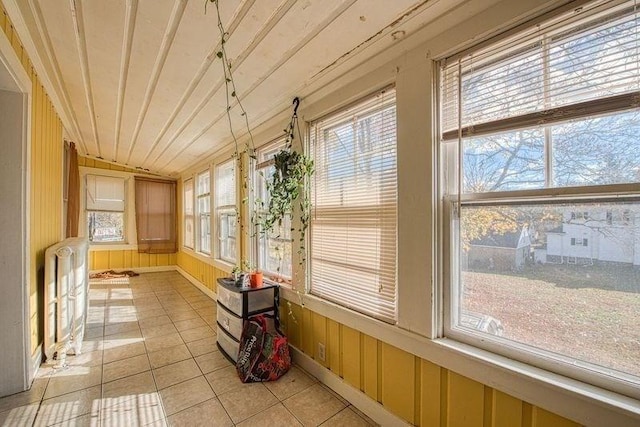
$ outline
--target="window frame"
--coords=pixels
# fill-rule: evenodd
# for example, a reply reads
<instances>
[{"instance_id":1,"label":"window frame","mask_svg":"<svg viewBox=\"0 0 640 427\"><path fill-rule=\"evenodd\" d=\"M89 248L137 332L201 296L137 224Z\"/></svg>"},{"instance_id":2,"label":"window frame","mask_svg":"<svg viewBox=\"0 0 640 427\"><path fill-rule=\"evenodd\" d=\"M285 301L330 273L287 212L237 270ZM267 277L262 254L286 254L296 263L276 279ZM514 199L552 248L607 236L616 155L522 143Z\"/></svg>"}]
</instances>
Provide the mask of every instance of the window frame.
<instances>
[{"instance_id":1,"label":"window frame","mask_svg":"<svg viewBox=\"0 0 640 427\"><path fill-rule=\"evenodd\" d=\"M257 187L262 180L266 184L267 176L261 179L259 175L275 164L273 158L258 162L263 151L279 151L285 148L287 141L286 137L279 137L264 144L256 149L256 159L251 162L252 168L251 178L253 183L253 190L251 208L252 209L251 216L259 216L263 211L258 209L257 196L264 190L266 194L267 189L258 189ZM280 238L274 238L286 245L287 239L291 247L291 255L288 260L291 275L285 275L280 272L268 270L260 263L263 255L266 259L266 254L261 254L261 240L265 239L264 247L268 248L269 242L272 238L258 230L258 225L254 224L255 230L253 231L252 246L252 257L255 262L256 268L263 272L266 278L280 283L291 284L293 276L293 251L294 237L292 232L290 239ZM291 213L289 215L291 221L294 219Z\"/></svg>"},{"instance_id":2,"label":"window frame","mask_svg":"<svg viewBox=\"0 0 640 427\"><path fill-rule=\"evenodd\" d=\"M182 239L181 243L182 247L192 250L195 250L196 236L196 224L195 220L196 216L195 209L195 177L190 177L182 180L182 213L183 217L181 222L182 230ZM187 218L191 218L192 226L192 239L191 246L188 245L186 241L186 230ZM186 195L187 183L190 183L191 187L191 204L190 202L191 215L187 214L188 203L186 199Z\"/></svg>"},{"instance_id":3,"label":"window frame","mask_svg":"<svg viewBox=\"0 0 640 427\"><path fill-rule=\"evenodd\" d=\"M436 164L440 171L438 212L442 219L440 224L443 259L441 277L442 304L440 334L442 338L450 339L554 373L635 398L640 398L639 381L637 377L577 359L540 349L514 341L458 329L455 321L460 286L458 250L454 242L459 241L459 213L463 206L494 206L506 204L520 205L543 204L577 204L598 201L609 202L640 201L640 190L637 183L625 183L598 185L554 187L549 185L547 173L544 188L476 193L464 193L462 182L460 140L471 133L481 135L508 130L509 123L516 123L522 128L529 125L535 114L526 114L524 120L510 119L495 120L476 126L471 125L455 131L442 132L442 70L449 59L445 59L435 64L436 97L439 117L436 121L440 136ZM570 110L577 104L569 104L552 110L556 115L549 120L540 122L540 126L551 126L557 123L563 123L572 118L583 118L598 117L604 113L624 113L633 110L632 99L640 95L640 91L614 96L614 103L600 102L603 98L582 102L583 112L577 116L569 115L558 121L558 117L564 109ZM570 218L584 222L590 219L582 213L572 212ZM459 59L475 49L471 48L450 58ZM588 239L579 238L584 247L589 246ZM545 169L553 161L545 157ZM588 13L595 13L602 9L596 6ZM610 224L612 219L608 213L604 220ZM490 40L482 44L482 48L492 44ZM454 138L458 139L454 142L445 142ZM585 19L583 14L578 20ZM495 39L500 42L499 36Z\"/></svg>"},{"instance_id":4,"label":"window frame","mask_svg":"<svg viewBox=\"0 0 640 427\"><path fill-rule=\"evenodd\" d=\"M394 288L393 313L391 317L380 314L369 313L353 305L348 301L339 301L337 297L330 298L314 291L313 274L313 238L314 216L318 205L314 201L315 195L312 187L311 191L312 207L311 218L308 231L307 256L308 263L306 275L307 293L311 296L340 306L352 313L370 318L391 325L397 325L401 320L399 305L400 300L397 283L400 272L398 251L399 247L398 241L399 231L399 198L398 194L399 170L398 164L400 152L399 147L397 109L398 110L397 94L395 84L390 84L360 96L343 107L337 108L326 113L308 123L309 152L314 164L315 171L312 180L311 186L317 185L316 180L319 172L317 159L314 155L314 138L312 134L315 123L327 121L334 127L348 122L348 118L354 115L367 118L393 105L395 119L394 128L395 126L394 160L396 193L395 194L395 228L394 232L395 242L395 283ZM320 157L324 158L326 165L330 156L326 146L320 148ZM327 217L336 219L337 208L329 208L334 212ZM333 183L325 181L321 182L326 190ZM372 101L381 96L380 106L374 104L379 101ZM392 97L388 93L393 93L392 101L383 99L387 97ZM349 210L348 206L342 210Z\"/></svg>"},{"instance_id":5,"label":"window frame","mask_svg":"<svg viewBox=\"0 0 640 427\"><path fill-rule=\"evenodd\" d=\"M195 174L194 179L194 214L196 219L195 230L195 246L194 250L199 254L205 256L211 256L212 233L211 232L212 228L211 217L211 172L210 167ZM208 239L209 251L203 250L202 219L202 215L208 215ZM200 177L208 174L209 188L208 192L199 193L200 191L198 182ZM205 213L201 213L200 200L204 200L205 198L209 198L209 211Z\"/></svg>"},{"instance_id":6,"label":"window frame","mask_svg":"<svg viewBox=\"0 0 640 427\"><path fill-rule=\"evenodd\" d=\"M225 265L229 265L234 266L238 264L242 238L241 233L241 228L239 222L241 220L238 205L238 199L239 195L238 188L238 174L237 159L232 157L217 163L213 167L213 178L212 199L211 203L212 209L213 232L211 236L213 248L212 255L215 260ZM234 205L218 205L218 181L218 171L227 166L231 163L233 170ZM235 240L235 251L234 258L223 257L222 252L222 245L223 239L220 233L224 230L231 228L229 221L231 216L235 216L235 236L231 239ZM223 221L227 222L226 227L223 226ZM226 240L232 237L226 236Z\"/></svg>"}]
</instances>

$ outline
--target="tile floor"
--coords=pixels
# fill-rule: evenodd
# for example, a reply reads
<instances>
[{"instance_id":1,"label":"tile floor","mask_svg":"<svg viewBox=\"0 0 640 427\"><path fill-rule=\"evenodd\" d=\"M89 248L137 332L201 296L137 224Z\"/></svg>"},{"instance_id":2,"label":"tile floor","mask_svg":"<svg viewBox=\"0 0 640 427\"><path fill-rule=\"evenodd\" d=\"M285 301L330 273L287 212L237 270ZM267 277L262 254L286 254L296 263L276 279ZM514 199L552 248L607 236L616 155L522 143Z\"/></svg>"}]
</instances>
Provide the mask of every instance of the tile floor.
<instances>
[{"instance_id":1,"label":"tile floor","mask_svg":"<svg viewBox=\"0 0 640 427\"><path fill-rule=\"evenodd\" d=\"M176 272L147 273L130 279L92 280L85 338L82 355L68 357L68 368L56 370L43 364L30 390L0 399L0 426L199 426L367 426L374 423L356 409L305 372L294 366L279 382L242 384L236 375L234 366L224 358L215 345L216 306L213 301Z\"/></svg>"}]
</instances>

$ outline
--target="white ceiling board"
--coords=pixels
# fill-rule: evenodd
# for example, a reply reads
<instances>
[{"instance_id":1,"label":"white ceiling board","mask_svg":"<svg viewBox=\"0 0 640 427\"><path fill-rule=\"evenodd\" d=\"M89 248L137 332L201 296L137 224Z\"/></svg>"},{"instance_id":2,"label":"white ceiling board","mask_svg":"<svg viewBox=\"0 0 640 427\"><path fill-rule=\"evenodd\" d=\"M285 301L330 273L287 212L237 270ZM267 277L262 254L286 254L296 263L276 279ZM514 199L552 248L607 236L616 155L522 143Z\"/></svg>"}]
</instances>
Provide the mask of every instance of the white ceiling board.
<instances>
[{"instance_id":1,"label":"white ceiling board","mask_svg":"<svg viewBox=\"0 0 640 427\"><path fill-rule=\"evenodd\" d=\"M204 1L190 0L24 0L19 7L12 7L24 16L26 34L20 34L44 61L47 81L54 82L55 97L63 106L64 127L79 135L88 155L131 167L140 167L165 175L180 172L230 146L232 140L226 116L226 95L221 60L217 58L220 39L215 5L209 4L205 15ZM427 3L417 0L226 0L219 2L223 23L229 34L226 47L232 66L239 96L247 111L251 126L255 127L288 109L294 96L311 96L357 66L378 56L390 56L390 46L404 42L391 39L391 32L403 29L408 34L423 32L426 25L437 16L465 1L487 6L496 0L431 0ZM232 98L232 118L237 137L241 138L247 131L236 100Z\"/></svg>"}]
</instances>

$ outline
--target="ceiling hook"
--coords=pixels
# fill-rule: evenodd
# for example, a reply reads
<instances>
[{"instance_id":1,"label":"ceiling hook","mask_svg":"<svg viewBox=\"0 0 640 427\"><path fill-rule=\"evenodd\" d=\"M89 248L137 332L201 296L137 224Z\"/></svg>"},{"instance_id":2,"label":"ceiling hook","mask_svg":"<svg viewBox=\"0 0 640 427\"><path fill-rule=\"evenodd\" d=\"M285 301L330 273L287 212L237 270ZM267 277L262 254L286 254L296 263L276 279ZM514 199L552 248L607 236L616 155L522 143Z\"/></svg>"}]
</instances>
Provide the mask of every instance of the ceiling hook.
<instances>
[{"instance_id":1,"label":"ceiling hook","mask_svg":"<svg viewBox=\"0 0 640 427\"><path fill-rule=\"evenodd\" d=\"M299 97L295 97L293 100L294 109L293 113L294 117L297 116L297 112L300 102L300 101Z\"/></svg>"}]
</instances>

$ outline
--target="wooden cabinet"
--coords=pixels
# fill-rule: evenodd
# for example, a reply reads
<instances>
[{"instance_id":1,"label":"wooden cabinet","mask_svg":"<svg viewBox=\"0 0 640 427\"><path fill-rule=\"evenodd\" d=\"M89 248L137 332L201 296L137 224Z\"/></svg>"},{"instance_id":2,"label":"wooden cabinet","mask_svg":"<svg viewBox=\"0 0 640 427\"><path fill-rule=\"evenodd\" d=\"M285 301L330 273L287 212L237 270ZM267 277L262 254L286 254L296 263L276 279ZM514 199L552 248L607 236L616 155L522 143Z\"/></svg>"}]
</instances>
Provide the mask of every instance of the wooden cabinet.
<instances>
[{"instance_id":1,"label":"wooden cabinet","mask_svg":"<svg viewBox=\"0 0 640 427\"><path fill-rule=\"evenodd\" d=\"M220 278L218 282L217 294L217 342L220 349L226 356L235 362L238 354L240 338L244 324L249 317L259 314L266 313L273 314L277 326L278 323L279 286L275 284L264 284L259 288L236 286L232 279Z\"/></svg>"}]
</instances>

